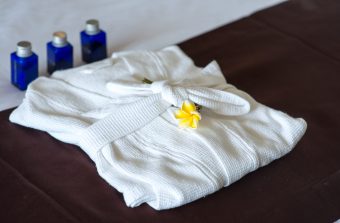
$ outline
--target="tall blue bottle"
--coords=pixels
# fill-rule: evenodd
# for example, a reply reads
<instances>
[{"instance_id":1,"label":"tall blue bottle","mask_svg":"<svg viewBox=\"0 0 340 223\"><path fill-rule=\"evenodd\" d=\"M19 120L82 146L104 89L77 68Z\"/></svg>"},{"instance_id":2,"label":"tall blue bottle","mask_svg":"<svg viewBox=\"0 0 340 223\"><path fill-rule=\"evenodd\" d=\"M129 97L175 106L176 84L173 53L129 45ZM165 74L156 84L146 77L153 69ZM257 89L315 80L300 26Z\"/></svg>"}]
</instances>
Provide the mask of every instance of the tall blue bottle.
<instances>
[{"instance_id":1,"label":"tall blue bottle","mask_svg":"<svg viewBox=\"0 0 340 223\"><path fill-rule=\"evenodd\" d=\"M35 79L38 77L38 57L33 51L32 53L31 43L27 41L20 41L22 42L18 42L16 52L11 53L11 80L12 84L21 90L26 90L29 83L30 83Z\"/></svg>"},{"instance_id":2,"label":"tall blue bottle","mask_svg":"<svg viewBox=\"0 0 340 223\"><path fill-rule=\"evenodd\" d=\"M55 71L57 70L61 70L71 68L73 67L73 46L67 41L67 37L66 33L62 31L58 31L58 32L53 33L53 37L52 41L48 42L47 45L47 69L49 74L51 74Z\"/></svg>"},{"instance_id":3,"label":"tall blue bottle","mask_svg":"<svg viewBox=\"0 0 340 223\"><path fill-rule=\"evenodd\" d=\"M80 34L81 40L82 56L82 60L87 63L89 63L93 62L107 58L106 34L104 31L100 30L98 20L92 19L86 22L85 30L83 30Z\"/></svg>"}]
</instances>

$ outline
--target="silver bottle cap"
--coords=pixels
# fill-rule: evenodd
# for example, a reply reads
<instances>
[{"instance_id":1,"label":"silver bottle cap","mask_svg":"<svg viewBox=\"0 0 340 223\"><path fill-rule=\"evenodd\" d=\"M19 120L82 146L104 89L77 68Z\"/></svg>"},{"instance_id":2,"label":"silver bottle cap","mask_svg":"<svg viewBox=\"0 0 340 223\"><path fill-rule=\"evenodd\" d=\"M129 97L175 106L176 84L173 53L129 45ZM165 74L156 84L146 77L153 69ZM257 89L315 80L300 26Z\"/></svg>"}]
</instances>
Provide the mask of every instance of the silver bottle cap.
<instances>
[{"instance_id":1,"label":"silver bottle cap","mask_svg":"<svg viewBox=\"0 0 340 223\"><path fill-rule=\"evenodd\" d=\"M91 19L86 21L85 32L89 35L94 35L100 32L99 25L99 21L95 19Z\"/></svg>"},{"instance_id":2,"label":"silver bottle cap","mask_svg":"<svg viewBox=\"0 0 340 223\"><path fill-rule=\"evenodd\" d=\"M53 37L52 42L53 46L58 47L62 47L66 45L67 45L67 34L65 32L61 31L58 31L53 33Z\"/></svg>"},{"instance_id":3,"label":"silver bottle cap","mask_svg":"<svg viewBox=\"0 0 340 223\"><path fill-rule=\"evenodd\" d=\"M17 56L22 57L28 57L32 55L32 47L30 42L28 41L21 41L17 43L17 48L16 52Z\"/></svg>"}]
</instances>

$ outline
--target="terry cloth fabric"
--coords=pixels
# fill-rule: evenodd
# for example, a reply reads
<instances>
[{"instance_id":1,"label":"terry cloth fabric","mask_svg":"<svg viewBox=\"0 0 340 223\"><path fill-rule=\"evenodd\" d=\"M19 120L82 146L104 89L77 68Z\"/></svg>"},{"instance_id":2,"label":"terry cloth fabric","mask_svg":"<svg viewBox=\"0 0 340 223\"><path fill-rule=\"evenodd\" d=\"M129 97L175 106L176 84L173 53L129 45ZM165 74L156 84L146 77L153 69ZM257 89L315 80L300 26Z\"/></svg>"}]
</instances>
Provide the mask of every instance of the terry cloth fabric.
<instances>
[{"instance_id":1,"label":"terry cloth fabric","mask_svg":"<svg viewBox=\"0 0 340 223\"><path fill-rule=\"evenodd\" d=\"M216 62L212 62L204 68L196 67L191 60L176 45L157 51L136 51L115 53L109 59L72 69L56 72L50 78L40 77L30 84L22 104L11 114L10 119L14 123L48 132L52 136L64 142L77 145L89 155L96 165L99 175L123 194L126 204L131 207L135 207L145 202L155 209L159 210L177 207L205 196L233 183L246 174L277 159L291 151L306 130L306 122L300 118L293 118L282 112L270 108L257 102L247 94L226 82ZM179 128L174 113L185 99L202 105L201 114L202 118L197 129ZM151 80L152 84L142 83L144 78Z\"/></svg>"}]
</instances>

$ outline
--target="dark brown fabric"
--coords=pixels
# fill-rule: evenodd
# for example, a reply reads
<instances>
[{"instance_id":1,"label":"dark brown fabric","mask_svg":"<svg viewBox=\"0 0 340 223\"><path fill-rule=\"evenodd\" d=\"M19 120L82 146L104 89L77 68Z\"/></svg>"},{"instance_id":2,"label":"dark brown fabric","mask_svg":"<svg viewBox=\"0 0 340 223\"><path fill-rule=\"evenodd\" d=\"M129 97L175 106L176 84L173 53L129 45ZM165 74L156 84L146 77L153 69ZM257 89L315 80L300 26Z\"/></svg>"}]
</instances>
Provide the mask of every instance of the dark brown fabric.
<instances>
[{"instance_id":1,"label":"dark brown fabric","mask_svg":"<svg viewBox=\"0 0 340 223\"><path fill-rule=\"evenodd\" d=\"M309 125L305 135L293 151L284 157L246 176L239 181L211 195L189 204L175 209L158 212L146 205L131 209L126 207L121 194L102 180L96 172L95 166L79 148L55 140L46 133L11 124L8 119L11 110L0 112L0 222L186 222L331 222L340 218L340 102L340 0L301 0L287 2L180 44L181 48L193 58L197 65L204 66L213 59L217 60L226 75L227 81L247 92L260 102L296 117L303 117Z\"/></svg>"}]
</instances>

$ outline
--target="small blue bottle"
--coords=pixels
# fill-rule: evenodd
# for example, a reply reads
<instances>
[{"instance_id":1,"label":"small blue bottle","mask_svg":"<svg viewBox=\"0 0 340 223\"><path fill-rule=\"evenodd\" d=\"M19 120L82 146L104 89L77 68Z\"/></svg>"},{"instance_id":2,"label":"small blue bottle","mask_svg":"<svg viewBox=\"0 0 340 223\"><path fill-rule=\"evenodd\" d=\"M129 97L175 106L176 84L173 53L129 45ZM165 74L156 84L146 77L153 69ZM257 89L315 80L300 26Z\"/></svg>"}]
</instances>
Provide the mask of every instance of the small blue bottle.
<instances>
[{"instance_id":1,"label":"small blue bottle","mask_svg":"<svg viewBox=\"0 0 340 223\"><path fill-rule=\"evenodd\" d=\"M21 41L17 43L17 48L16 52L11 53L11 80L12 84L21 90L26 90L29 83L31 82L38 77L38 56L33 52L32 51L31 43L27 41Z\"/></svg>"},{"instance_id":2,"label":"small blue bottle","mask_svg":"<svg viewBox=\"0 0 340 223\"><path fill-rule=\"evenodd\" d=\"M62 31L58 31L53 33L53 37L52 41L48 42L47 45L47 69L49 74L51 74L55 71L57 70L61 70L71 68L73 67L73 46L67 41L67 37L66 33Z\"/></svg>"},{"instance_id":3,"label":"small blue bottle","mask_svg":"<svg viewBox=\"0 0 340 223\"><path fill-rule=\"evenodd\" d=\"M87 21L86 22L85 30L83 30L80 34L81 40L82 56L82 60L87 63L89 63L93 62L107 58L106 33L99 28L99 24L98 20L92 19Z\"/></svg>"}]
</instances>

